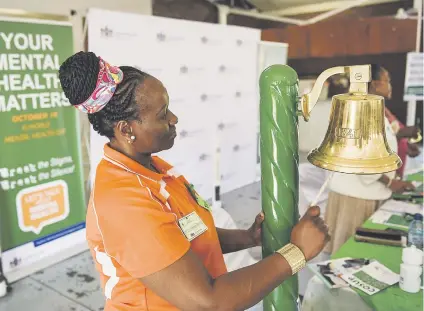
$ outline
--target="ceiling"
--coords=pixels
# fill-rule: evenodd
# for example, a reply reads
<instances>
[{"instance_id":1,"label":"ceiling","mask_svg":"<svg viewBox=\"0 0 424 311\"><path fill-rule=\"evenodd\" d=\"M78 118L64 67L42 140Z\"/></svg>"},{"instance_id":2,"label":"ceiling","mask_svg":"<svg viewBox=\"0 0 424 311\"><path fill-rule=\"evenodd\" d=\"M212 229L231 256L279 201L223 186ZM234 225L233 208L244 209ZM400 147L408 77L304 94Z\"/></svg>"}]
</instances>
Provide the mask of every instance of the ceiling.
<instances>
[{"instance_id":1,"label":"ceiling","mask_svg":"<svg viewBox=\"0 0 424 311\"><path fill-rule=\"evenodd\" d=\"M366 1L354 0L247 0L261 11L277 15L283 15L287 16L327 11L340 8L349 5L353 5L364 1L366 5L391 2L401 1L403 0L370 0Z\"/></svg>"},{"instance_id":2,"label":"ceiling","mask_svg":"<svg viewBox=\"0 0 424 311\"><path fill-rule=\"evenodd\" d=\"M293 7L297 6L301 6L320 3L325 2L342 2L347 0L338 0L334 1L324 0L250 0L251 3L255 5L258 9L266 11L280 9Z\"/></svg>"}]
</instances>

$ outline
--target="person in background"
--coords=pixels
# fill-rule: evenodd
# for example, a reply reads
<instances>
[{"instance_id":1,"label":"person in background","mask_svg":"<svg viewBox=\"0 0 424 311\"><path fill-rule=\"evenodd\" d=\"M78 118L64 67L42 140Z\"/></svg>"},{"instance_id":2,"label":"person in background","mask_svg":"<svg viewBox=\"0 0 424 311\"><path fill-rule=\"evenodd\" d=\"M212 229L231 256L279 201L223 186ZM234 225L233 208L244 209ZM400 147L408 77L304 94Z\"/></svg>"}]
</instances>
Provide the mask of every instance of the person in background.
<instances>
[{"instance_id":1,"label":"person in background","mask_svg":"<svg viewBox=\"0 0 424 311\"><path fill-rule=\"evenodd\" d=\"M329 192L327 206L325 216L325 220L329 227L329 231L332 238L323 251L333 254L355 233L356 228L360 227L378 208L383 202L391 197L393 193L400 193L414 189L413 183L401 180L397 177L396 172L388 172L390 173L371 175L362 175L335 173L329 183ZM409 149L405 150L406 155L409 151L412 156L417 152L414 145L408 144L404 139L408 137L416 137L418 132L415 127L405 127L399 130L395 133L392 125L387 117L387 110L385 118L385 128L386 136L390 149L396 152L398 149L398 139ZM391 98L391 90L390 77L387 70L377 65L372 65L372 80L369 85L369 93L379 95L387 98Z\"/></svg>"},{"instance_id":2,"label":"person in background","mask_svg":"<svg viewBox=\"0 0 424 311\"><path fill-rule=\"evenodd\" d=\"M409 139L418 137L419 129L415 126L409 126L407 127L397 119L395 115L386 107L385 110L385 116L389 122L393 131L396 135L398 143L398 147L397 152L403 163L403 164L397 171L400 177L403 177L404 170L406 165L407 157L416 157L421 153L417 144L409 143ZM390 74L385 68L377 64L372 64L371 68L372 74L372 81L370 85L370 93L384 97L386 99L392 99L392 88Z\"/></svg>"},{"instance_id":3,"label":"person in background","mask_svg":"<svg viewBox=\"0 0 424 311\"><path fill-rule=\"evenodd\" d=\"M170 110L167 90L159 80L133 67L113 67L92 52L79 52L66 60L60 67L59 76L64 93L72 105L86 113L95 131L109 138L110 142L104 146L104 156L97 168L86 216L87 240L98 271L106 298L105 311L161 311L174 310L199 311L244 310L258 303L276 287L304 267L306 263L320 253L329 238L326 225L320 217L319 207L311 207L292 230L290 242L274 254L248 267L227 273L222 253L229 253L259 245L261 241L261 224L267 215L259 214L250 230L227 230L216 228L208 205L197 193L191 184L170 165L160 158L151 155L173 147L178 119ZM201 115L197 118L209 118Z\"/></svg>"}]
</instances>

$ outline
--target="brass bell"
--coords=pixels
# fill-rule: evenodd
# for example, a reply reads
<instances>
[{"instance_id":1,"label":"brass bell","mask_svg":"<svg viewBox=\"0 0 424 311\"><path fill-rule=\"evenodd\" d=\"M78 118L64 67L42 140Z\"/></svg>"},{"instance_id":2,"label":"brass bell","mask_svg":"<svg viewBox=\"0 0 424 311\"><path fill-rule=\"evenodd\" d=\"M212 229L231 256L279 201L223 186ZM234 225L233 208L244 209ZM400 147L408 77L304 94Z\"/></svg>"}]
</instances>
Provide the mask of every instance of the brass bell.
<instances>
[{"instance_id":1,"label":"brass bell","mask_svg":"<svg viewBox=\"0 0 424 311\"><path fill-rule=\"evenodd\" d=\"M376 95L368 94L368 84L371 80L371 69L370 65L359 66L337 67L326 70L319 76L311 92L301 98L302 112L307 122L310 112L315 104L323 84L332 74L347 73L350 77L350 85L349 94L333 95L328 130L320 146L309 153L308 160L314 165L324 169L343 173L364 174L372 174L383 173L397 170L403 163L397 154L391 150L387 142L385 130L384 107L385 109L384 98Z\"/></svg>"}]
</instances>

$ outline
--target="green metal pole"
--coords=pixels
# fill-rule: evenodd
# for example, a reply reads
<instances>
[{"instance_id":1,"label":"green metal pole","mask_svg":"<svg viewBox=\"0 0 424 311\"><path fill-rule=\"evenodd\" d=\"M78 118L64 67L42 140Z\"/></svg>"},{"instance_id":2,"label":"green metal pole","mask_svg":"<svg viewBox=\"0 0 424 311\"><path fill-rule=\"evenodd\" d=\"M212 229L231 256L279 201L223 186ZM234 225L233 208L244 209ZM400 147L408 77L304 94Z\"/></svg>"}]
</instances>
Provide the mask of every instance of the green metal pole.
<instances>
[{"instance_id":1,"label":"green metal pole","mask_svg":"<svg viewBox=\"0 0 424 311\"><path fill-rule=\"evenodd\" d=\"M297 222L299 217L298 210L298 123L297 114L298 80L297 74L291 67L283 65L273 65L265 70L260 76L260 136L261 168L262 180L261 184L262 192L262 207L265 214L262 248L264 258L272 254L290 241L290 235L293 227ZM284 282L264 299L264 311L297 311L298 287L297 275Z\"/></svg>"}]
</instances>

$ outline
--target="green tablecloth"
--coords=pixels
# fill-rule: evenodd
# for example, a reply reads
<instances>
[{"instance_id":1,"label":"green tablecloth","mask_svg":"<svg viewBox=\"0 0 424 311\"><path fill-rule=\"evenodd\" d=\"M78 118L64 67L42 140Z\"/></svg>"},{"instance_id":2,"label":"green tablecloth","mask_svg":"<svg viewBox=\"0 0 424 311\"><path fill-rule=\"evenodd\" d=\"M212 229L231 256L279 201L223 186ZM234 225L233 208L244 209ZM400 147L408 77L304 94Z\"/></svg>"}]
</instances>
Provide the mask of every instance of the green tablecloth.
<instances>
[{"instance_id":1,"label":"green tablecloth","mask_svg":"<svg viewBox=\"0 0 424 311\"><path fill-rule=\"evenodd\" d=\"M421 170L417 172L409 175L406 178L406 180L411 181L415 181L422 182L424 181L423 170Z\"/></svg>"},{"instance_id":2,"label":"green tablecloth","mask_svg":"<svg viewBox=\"0 0 424 311\"><path fill-rule=\"evenodd\" d=\"M370 296L359 290L355 289L364 301L372 308L377 311L423 311L423 290L416 294L412 294L405 292L399 288L398 284L396 284L375 295ZM347 257L360 258L369 258L376 259L394 272L399 274L400 270L402 248L365 243L359 243L354 241L352 236L332 257L332 259ZM386 229L388 226L371 223L373 222L368 221L362 226L371 229Z\"/></svg>"},{"instance_id":3,"label":"green tablecloth","mask_svg":"<svg viewBox=\"0 0 424 311\"><path fill-rule=\"evenodd\" d=\"M416 294L412 294L405 292L399 288L398 283L374 295L370 296L359 290L354 289L370 307L377 311L423 311L423 290ZM332 259L347 257L358 258L368 258L377 260L396 273L400 273L400 266L401 262L402 248L398 247L386 246L367 243L362 243L356 242L352 236L332 257ZM423 169L410 175L406 176L405 180L423 182ZM368 219L362 227L373 229L385 229L389 226L374 223Z\"/></svg>"}]
</instances>

